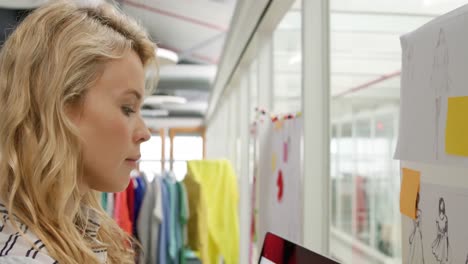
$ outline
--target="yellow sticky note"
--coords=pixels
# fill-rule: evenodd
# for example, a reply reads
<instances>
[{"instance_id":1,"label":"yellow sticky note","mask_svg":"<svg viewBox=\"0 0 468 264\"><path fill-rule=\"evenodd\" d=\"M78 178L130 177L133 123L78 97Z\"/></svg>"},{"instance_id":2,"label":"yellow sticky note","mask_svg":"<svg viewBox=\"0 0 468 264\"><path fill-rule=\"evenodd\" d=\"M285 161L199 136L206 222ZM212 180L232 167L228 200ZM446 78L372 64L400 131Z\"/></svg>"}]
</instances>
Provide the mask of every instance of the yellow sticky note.
<instances>
[{"instance_id":1,"label":"yellow sticky note","mask_svg":"<svg viewBox=\"0 0 468 264\"><path fill-rule=\"evenodd\" d=\"M281 130L283 126L284 121L282 120L277 120L275 123L274 121L275 125L275 129L277 130Z\"/></svg>"},{"instance_id":2,"label":"yellow sticky note","mask_svg":"<svg viewBox=\"0 0 468 264\"><path fill-rule=\"evenodd\" d=\"M446 133L445 137L446 153L449 154L461 156L468 156L468 96L463 97L452 97L448 98L448 109L447 114Z\"/></svg>"},{"instance_id":3,"label":"yellow sticky note","mask_svg":"<svg viewBox=\"0 0 468 264\"><path fill-rule=\"evenodd\" d=\"M420 172L411 169L403 168L402 171L402 178L400 196L400 209L401 213L410 217L413 219L416 219L416 212L417 210L416 205L417 195L419 191L420 181Z\"/></svg>"},{"instance_id":4,"label":"yellow sticky note","mask_svg":"<svg viewBox=\"0 0 468 264\"><path fill-rule=\"evenodd\" d=\"M271 162L272 166L272 171L274 172L276 169L276 155L277 154L273 153Z\"/></svg>"}]
</instances>

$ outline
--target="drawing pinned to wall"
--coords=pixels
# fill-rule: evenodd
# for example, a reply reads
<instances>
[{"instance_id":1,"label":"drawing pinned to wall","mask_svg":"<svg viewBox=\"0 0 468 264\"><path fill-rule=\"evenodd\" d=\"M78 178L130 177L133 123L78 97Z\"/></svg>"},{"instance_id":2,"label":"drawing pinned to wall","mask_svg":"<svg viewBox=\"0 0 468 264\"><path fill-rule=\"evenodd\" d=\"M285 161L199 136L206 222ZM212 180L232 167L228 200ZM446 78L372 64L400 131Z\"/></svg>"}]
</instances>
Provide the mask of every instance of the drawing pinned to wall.
<instances>
[{"instance_id":1,"label":"drawing pinned to wall","mask_svg":"<svg viewBox=\"0 0 468 264\"><path fill-rule=\"evenodd\" d=\"M432 67L431 78L431 88L435 93L435 124L434 129L436 133L435 134L434 142L435 158L439 159L440 131L439 127L441 116L442 100L447 96L450 89L450 81L448 68L449 66L449 58L448 49L446 41L445 31L441 28L438 35L438 39L434 49L434 55Z\"/></svg>"},{"instance_id":2,"label":"drawing pinned to wall","mask_svg":"<svg viewBox=\"0 0 468 264\"><path fill-rule=\"evenodd\" d=\"M417 196L417 208L416 218L413 222L413 230L410 235L409 240L409 253L408 264L425 264L424 257L423 242L422 238L421 223L422 213L420 209L419 208L419 193Z\"/></svg>"},{"instance_id":3,"label":"drawing pinned to wall","mask_svg":"<svg viewBox=\"0 0 468 264\"><path fill-rule=\"evenodd\" d=\"M468 193L465 189L448 187L437 185L421 183L418 203L417 218L414 220L408 217L404 217L403 226L403 233L407 239L408 246L404 247L403 254L403 260L407 260L410 263L422 263L426 264L431 263L445 264L454 263L466 263L467 257L467 252L468 230L465 225L468 221Z\"/></svg>"},{"instance_id":4,"label":"drawing pinned to wall","mask_svg":"<svg viewBox=\"0 0 468 264\"><path fill-rule=\"evenodd\" d=\"M404 78L407 82L411 83L414 77L414 70L413 47L412 43L408 42L407 39L402 39L401 42L402 49L407 51L403 53L402 62L403 68L407 69L402 73L402 78Z\"/></svg>"},{"instance_id":5,"label":"drawing pinned to wall","mask_svg":"<svg viewBox=\"0 0 468 264\"><path fill-rule=\"evenodd\" d=\"M440 197L439 202L439 212L438 216L436 220L437 234L436 238L432 244L432 252L435 258L438 262L442 264L449 263L450 255L450 248L448 232L448 219L446 213L445 206L445 202L443 198L444 197Z\"/></svg>"},{"instance_id":6,"label":"drawing pinned to wall","mask_svg":"<svg viewBox=\"0 0 468 264\"><path fill-rule=\"evenodd\" d=\"M302 205L303 201L302 196L302 190L301 157L300 153L303 130L303 120L301 116L295 118L282 120L281 128L276 125L280 120L260 124L260 131L266 131L260 138L259 153L259 175L258 179L259 193L258 198L259 202L258 233L259 237L263 237L266 231L274 232L293 241L301 241L303 233L302 230L302 216L303 212ZM287 215L292 217L283 217Z\"/></svg>"},{"instance_id":7,"label":"drawing pinned to wall","mask_svg":"<svg viewBox=\"0 0 468 264\"><path fill-rule=\"evenodd\" d=\"M414 31L404 35L400 38L402 50L402 68L401 79L400 122L398 142L394 158L401 160L423 162L438 165L450 165L468 167L468 156L452 155L446 152L446 130L448 106L448 98L455 96L459 97L468 96L468 75L465 70L468 66L468 36L465 31L468 26L468 4L453 13L439 17Z\"/></svg>"}]
</instances>

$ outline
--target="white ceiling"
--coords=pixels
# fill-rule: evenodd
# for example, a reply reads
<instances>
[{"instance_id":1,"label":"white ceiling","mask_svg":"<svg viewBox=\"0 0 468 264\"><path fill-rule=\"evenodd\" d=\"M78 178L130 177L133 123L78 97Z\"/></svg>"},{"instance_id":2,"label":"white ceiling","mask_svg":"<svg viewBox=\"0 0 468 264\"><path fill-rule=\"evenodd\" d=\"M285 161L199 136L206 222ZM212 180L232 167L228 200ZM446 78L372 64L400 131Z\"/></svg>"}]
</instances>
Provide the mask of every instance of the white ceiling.
<instances>
[{"instance_id":1,"label":"white ceiling","mask_svg":"<svg viewBox=\"0 0 468 264\"><path fill-rule=\"evenodd\" d=\"M154 41L162 46L179 54L180 59L206 64L217 64L223 47L227 31L229 30L231 18L235 8L236 0L114 0L119 4L122 10L141 22L148 30L152 36ZM35 8L47 2L49 0L0 0L0 8L19 9L30 9ZM83 2L95 2L101 0L75 0Z\"/></svg>"},{"instance_id":2,"label":"white ceiling","mask_svg":"<svg viewBox=\"0 0 468 264\"><path fill-rule=\"evenodd\" d=\"M203 118L208 105L211 85L216 74L216 66L219 62L227 33L229 29L236 2L235 0L123 0L119 1L123 11L140 21L147 29L158 46L176 52L183 63L196 63L192 65L178 65L162 68L160 73L161 79L157 92L186 98L188 102L182 105L173 104L157 106L160 108L169 111L169 118Z\"/></svg>"},{"instance_id":3,"label":"white ceiling","mask_svg":"<svg viewBox=\"0 0 468 264\"><path fill-rule=\"evenodd\" d=\"M201 63L210 64L217 64L223 47L226 34L229 29L231 18L234 11L236 1L232 0L219 1L211 0L124 0L120 1L122 9L127 13L139 20L148 30L153 37L153 40L163 47L176 52L179 54L180 59Z\"/></svg>"}]
</instances>

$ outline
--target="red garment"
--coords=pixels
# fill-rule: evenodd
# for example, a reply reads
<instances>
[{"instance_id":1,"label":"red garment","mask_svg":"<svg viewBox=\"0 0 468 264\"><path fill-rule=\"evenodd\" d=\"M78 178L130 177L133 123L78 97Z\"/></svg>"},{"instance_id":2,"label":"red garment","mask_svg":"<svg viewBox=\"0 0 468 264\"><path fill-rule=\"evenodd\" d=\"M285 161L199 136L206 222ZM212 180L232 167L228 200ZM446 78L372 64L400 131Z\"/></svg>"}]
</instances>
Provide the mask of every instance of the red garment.
<instances>
[{"instance_id":1,"label":"red garment","mask_svg":"<svg viewBox=\"0 0 468 264\"><path fill-rule=\"evenodd\" d=\"M128 192L124 191L123 192L115 193L114 210L114 218L119 226L126 232L131 235L132 233L132 223L130 219L130 216L128 208L127 197L127 193Z\"/></svg>"},{"instance_id":2,"label":"red garment","mask_svg":"<svg viewBox=\"0 0 468 264\"><path fill-rule=\"evenodd\" d=\"M127 194L127 202L129 213L130 221L133 223L135 220L134 210L135 204L135 195L134 184L133 179L131 179L128 186L126 190Z\"/></svg>"}]
</instances>

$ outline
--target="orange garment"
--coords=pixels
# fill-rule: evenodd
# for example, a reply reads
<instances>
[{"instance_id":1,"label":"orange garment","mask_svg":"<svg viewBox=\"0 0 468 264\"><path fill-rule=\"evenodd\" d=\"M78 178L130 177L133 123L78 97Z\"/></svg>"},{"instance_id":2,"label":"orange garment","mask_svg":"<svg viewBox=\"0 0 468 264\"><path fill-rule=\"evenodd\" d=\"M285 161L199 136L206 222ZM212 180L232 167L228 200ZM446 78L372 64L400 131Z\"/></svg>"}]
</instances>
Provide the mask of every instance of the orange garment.
<instances>
[{"instance_id":1,"label":"orange garment","mask_svg":"<svg viewBox=\"0 0 468 264\"><path fill-rule=\"evenodd\" d=\"M123 192L115 193L114 208L114 218L119 226L126 232L131 235L132 233L132 223L130 219L130 217L127 200L127 193L128 192L124 191Z\"/></svg>"}]
</instances>

